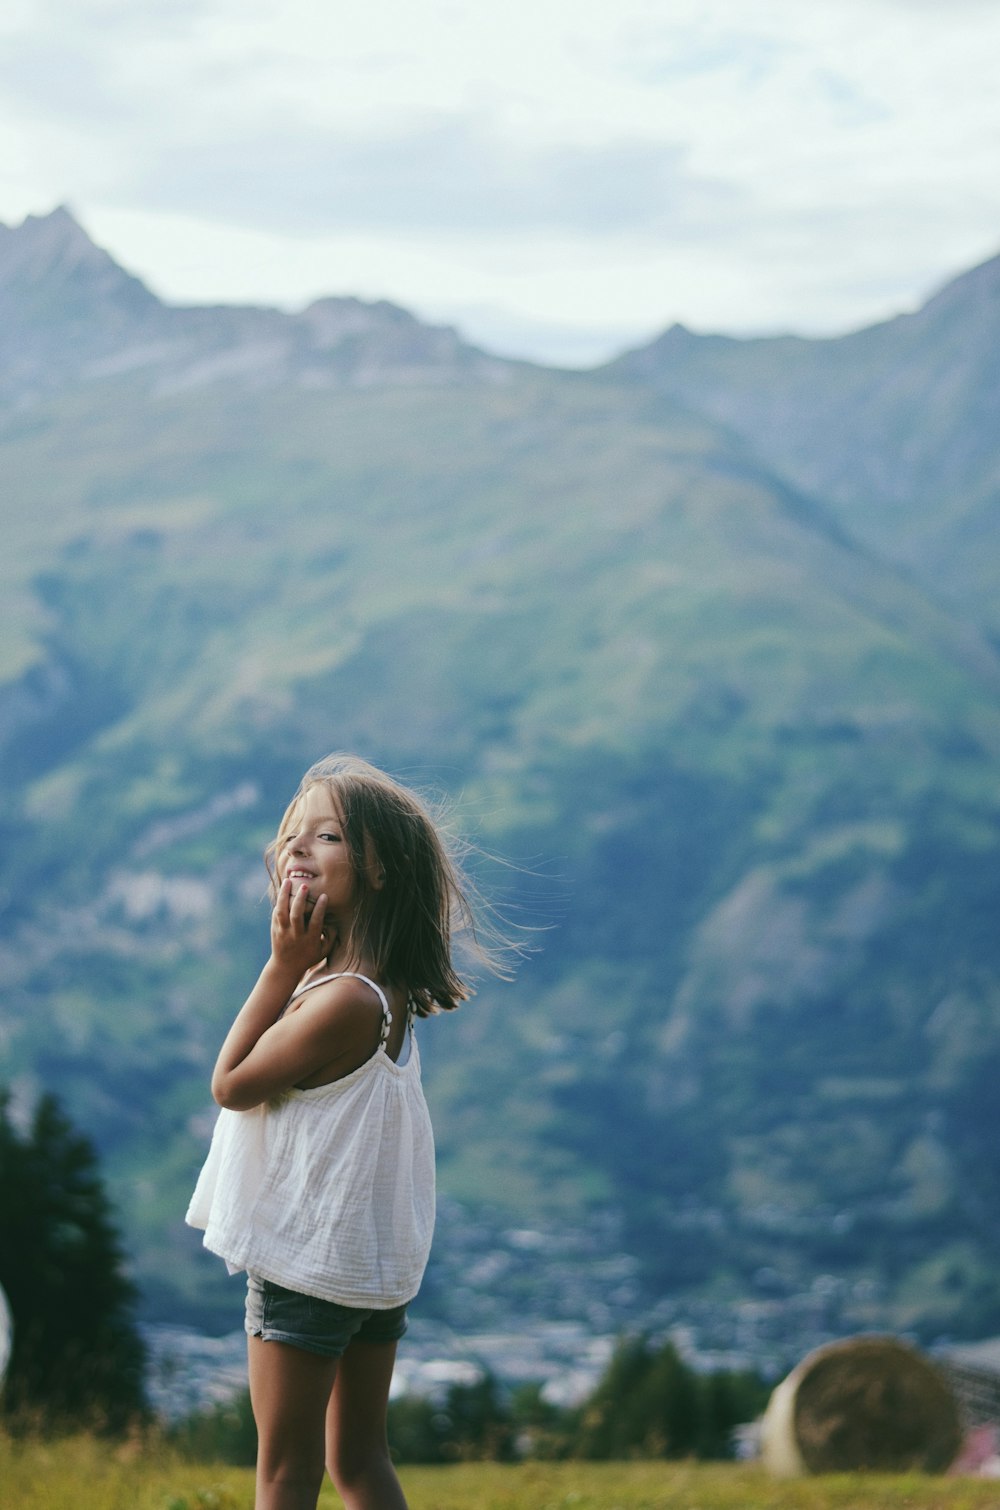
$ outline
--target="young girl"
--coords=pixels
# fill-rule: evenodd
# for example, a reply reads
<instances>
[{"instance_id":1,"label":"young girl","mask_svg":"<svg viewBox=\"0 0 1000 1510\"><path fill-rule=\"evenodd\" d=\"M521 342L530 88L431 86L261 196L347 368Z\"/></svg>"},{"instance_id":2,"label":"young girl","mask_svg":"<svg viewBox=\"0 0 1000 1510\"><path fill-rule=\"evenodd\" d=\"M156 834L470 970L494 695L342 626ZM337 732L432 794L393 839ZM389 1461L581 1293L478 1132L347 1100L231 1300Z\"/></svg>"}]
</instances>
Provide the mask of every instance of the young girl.
<instances>
[{"instance_id":1,"label":"young girl","mask_svg":"<svg viewBox=\"0 0 1000 1510\"><path fill-rule=\"evenodd\" d=\"M267 854L273 900L270 957L222 1046L212 1079L212 1094L223 1109L186 1218L233 1272L246 1268L249 1387L259 1437L256 1510L314 1510L326 1465L345 1504L358 1510L397 1510L406 1504L386 1447L386 1412L397 1342L406 1327L406 1306L418 1290L428 1255L434 1218L433 1141L422 1086L412 1018L456 1007L469 994L450 961L450 938L455 923L473 924L461 880L426 810L412 794L363 760L335 755L308 770Z\"/></svg>"}]
</instances>

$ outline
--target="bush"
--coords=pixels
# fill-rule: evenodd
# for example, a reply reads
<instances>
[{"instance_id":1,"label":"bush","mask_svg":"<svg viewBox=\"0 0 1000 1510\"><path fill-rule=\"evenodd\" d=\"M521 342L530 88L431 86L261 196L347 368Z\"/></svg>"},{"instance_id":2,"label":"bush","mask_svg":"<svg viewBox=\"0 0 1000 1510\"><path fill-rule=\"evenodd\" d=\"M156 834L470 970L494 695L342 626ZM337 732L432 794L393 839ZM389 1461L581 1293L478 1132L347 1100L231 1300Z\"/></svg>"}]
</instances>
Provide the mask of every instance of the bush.
<instances>
[{"instance_id":1,"label":"bush","mask_svg":"<svg viewBox=\"0 0 1000 1510\"><path fill-rule=\"evenodd\" d=\"M452 1385L441 1403L418 1396L409 1396L389 1403L389 1438L394 1458L399 1462L436 1463L483 1460L508 1461L514 1457L514 1432L510 1408L502 1401L496 1380L489 1374L471 1385Z\"/></svg>"},{"instance_id":2,"label":"bush","mask_svg":"<svg viewBox=\"0 0 1000 1510\"><path fill-rule=\"evenodd\" d=\"M257 1434L250 1401L249 1390L244 1390L231 1401L193 1413L170 1427L166 1433L166 1440L188 1461L230 1464L236 1466L254 1466L257 1453Z\"/></svg>"}]
</instances>

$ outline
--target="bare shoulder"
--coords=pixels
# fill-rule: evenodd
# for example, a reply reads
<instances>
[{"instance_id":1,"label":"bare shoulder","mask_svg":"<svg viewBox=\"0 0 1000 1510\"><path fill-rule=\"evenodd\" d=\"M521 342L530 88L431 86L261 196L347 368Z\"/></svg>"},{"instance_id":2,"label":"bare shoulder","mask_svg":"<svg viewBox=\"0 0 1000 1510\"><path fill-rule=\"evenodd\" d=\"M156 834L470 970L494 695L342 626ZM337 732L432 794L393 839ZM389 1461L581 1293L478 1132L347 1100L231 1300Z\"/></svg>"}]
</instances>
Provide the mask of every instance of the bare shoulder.
<instances>
[{"instance_id":1,"label":"bare shoulder","mask_svg":"<svg viewBox=\"0 0 1000 1510\"><path fill-rule=\"evenodd\" d=\"M303 993L293 1005L297 1010L340 1020L369 1019L372 1015L381 1016L382 1007L378 995L366 981L354 975L340 975L328 980L323 980Z\"/></svg>"},{"instance_id":2,"label":"bare shoulder","mask_svg":"<svg viewBox=\"0 0 1000 1510\"><path fill-rule=\"evenodd\" d=\"M406 1029L405 994L395 988L386 990L391 1013L388 1034L384 1035L382 1003L367 979L345 975L319 982L300 997L285 1019L292 1018L287 1030L291 1040L298 1045L297 1053L305 1069L293 1083L303 1089L310 1089L343 1077L370 1059L384 1037L388 1056L395 1061L400 1054Z\"/></svg>"}]
</instances>

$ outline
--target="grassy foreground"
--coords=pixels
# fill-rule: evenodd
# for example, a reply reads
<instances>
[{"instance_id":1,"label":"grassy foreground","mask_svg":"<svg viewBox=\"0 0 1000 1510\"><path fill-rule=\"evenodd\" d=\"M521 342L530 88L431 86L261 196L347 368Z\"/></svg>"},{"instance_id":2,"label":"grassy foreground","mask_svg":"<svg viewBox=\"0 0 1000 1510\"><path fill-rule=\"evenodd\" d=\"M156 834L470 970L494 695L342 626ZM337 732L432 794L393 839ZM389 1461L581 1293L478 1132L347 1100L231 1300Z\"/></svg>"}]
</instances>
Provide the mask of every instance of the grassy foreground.
<instances>
[{"instance_id":1,"label":"grassy foreground","mask_svg":"<svg viewBox=\"0 0 1000 1510\"><path fill-rule=\"evenodd\" d=\"M998 1510L1000 1485L986 1481L846 1476L776 1484L752 1466L655 1463L576 1463L473 1464L442 1468L407 1468L401 1475L412 1510L662 1510L829 1510L888 1510L906 1506L919 1510ZM133 1445L115 1448L83 1438L51 1443L13 1443L0 1436L0 1504L4 1510L251 1510L254 1495L250 1470L180 1462L164 1451ZM320 1505L333 1510L340 1502L328 1485Z\"/></svg>"}]
</instances>

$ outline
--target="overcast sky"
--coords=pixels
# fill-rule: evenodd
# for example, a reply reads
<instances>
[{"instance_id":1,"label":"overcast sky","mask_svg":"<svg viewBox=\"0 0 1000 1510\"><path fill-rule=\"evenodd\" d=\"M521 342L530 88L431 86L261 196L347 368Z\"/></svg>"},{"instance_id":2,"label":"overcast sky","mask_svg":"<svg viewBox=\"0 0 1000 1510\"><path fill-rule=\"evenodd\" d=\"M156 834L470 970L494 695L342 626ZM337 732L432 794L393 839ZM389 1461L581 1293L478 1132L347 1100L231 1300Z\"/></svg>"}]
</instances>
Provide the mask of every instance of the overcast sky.
<instances>
[{"instance_id":1,"label":"overcast sky","mask_svg":"<svg viewBox=\"0 0 1000 1510\"><path fill-rule=\"evenodd\" d=\"M93 237L168 300L251 301L297 307L324 293L392 298L428 318L449 320L492 348L567 363L595 361L678 320L700 330L839 332L914 306L952 275L1000 251L1000 2L993 0L616 0L162 0L4 0L0 14L0 219L9 225L67 202Z\"/></svg>"}]
</instances>

